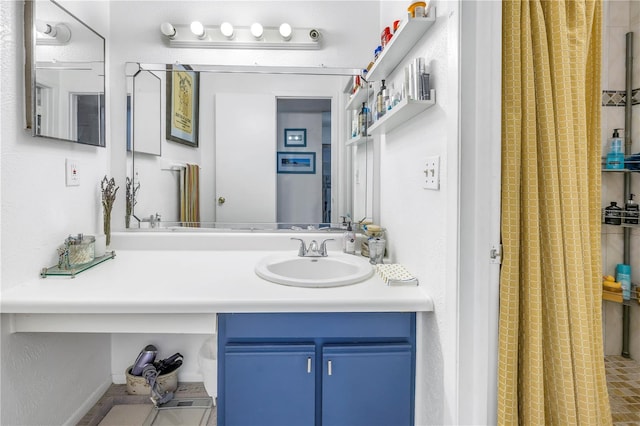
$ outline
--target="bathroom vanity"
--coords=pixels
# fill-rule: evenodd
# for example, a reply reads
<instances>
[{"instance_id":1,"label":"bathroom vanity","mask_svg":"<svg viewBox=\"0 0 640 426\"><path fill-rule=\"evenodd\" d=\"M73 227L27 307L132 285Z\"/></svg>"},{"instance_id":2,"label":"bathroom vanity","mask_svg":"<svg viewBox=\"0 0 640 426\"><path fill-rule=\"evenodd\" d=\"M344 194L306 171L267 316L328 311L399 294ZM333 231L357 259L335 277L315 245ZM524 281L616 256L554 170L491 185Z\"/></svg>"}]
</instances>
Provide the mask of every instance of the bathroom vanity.
<instances>
[{"instance_id":1,"label":"bathroom vanity","mask_svg":"<svg viewBox=\"0 0 640 426\"><path fill-rule=\"evenodd\" d=\"M148 233L114 233L112 246L117 257L72 278L60 277L37 278L38 267L34 267L34 279L4 291L1 303L2 313L10 314L12 332L218 334L218 424L310 424L413 424L416 353L416 313L433 311L433 303L421 286L388 286L375 274L361 282L345 286L326 288L293 287L270 282L258 277L253 268L264 258L279 253L297 255L298 242L287 233ZM301 235L306 240L328 238L326 233ZM339 253L336 241L328 244L329 256Z\"/></svg>"}]
</instances>

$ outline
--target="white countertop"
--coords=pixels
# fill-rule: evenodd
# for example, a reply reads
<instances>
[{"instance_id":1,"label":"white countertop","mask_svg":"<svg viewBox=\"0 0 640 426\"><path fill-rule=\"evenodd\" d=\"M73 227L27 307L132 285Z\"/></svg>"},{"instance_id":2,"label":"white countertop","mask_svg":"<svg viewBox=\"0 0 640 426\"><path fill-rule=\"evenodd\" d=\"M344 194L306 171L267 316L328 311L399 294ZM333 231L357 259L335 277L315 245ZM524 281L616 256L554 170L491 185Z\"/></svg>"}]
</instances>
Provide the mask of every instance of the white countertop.
<instances>
[{"instance_id":1,"label":"white countertop","mask_svg":"<svg viewBox=\"0 0 640 426\"><path fill-rule=\"evenodd\" d=\"M273 253L272 251L210 251L118 250L116 257L79 274L75 278L63 277L38 278L10 289L2 293L1 308L3 313L206 313L233 312L300 312L429 311L433 309L432 301L419 286L388 286L375 274L366 281L348 286L328 288L303 288L280 285L266 281L254 274L254 266L260 259Z\"/></svg>"},{"instance_id":2,"label":"white countertop","mask_svg":"<svg viewBox=\"0 0 640 426\"><path fill-rule=\"evenodd\" d=\"M79 274L75 278L57 277L37 278L3 291L0 306L1 313L17 314L24 318L41 318L46 321L66 315L82 315L98 318L115 314L164 316L210 314L228 312L416 312L433 310L433 303L421 286L388 286L375 274L365 281L341 287L325 288L302 288L281 285L264 280L255 274L254 265L263 257L273 254L275 250L211 250L205 249L187 250L180 246L175 250L127 249L116 251L116 257Z\"/></svg>"}]
</instances>

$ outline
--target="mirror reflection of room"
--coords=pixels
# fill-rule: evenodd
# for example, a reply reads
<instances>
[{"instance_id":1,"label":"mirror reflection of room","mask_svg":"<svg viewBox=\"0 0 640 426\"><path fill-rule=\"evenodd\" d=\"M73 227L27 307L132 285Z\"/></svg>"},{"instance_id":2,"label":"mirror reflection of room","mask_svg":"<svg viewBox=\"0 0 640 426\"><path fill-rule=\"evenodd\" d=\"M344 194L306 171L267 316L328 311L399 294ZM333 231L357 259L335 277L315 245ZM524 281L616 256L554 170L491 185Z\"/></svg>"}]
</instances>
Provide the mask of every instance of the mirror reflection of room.
<instances>
[{"instance_id":1,"label":"mirror reflection of room","mask_svg":"<svg viewBox=\"0 0 640 426\"><path fill-rule=\"evenodd\" d=\"M27 108L27 127L31 128L34 136L40 136L98 146L106 146L105 125L104 38L83 23L57 3L48 1L27 2L25 19L32 18L34 30L31 34L31 44L27 46L27 61L33 80L25 83L28 97Z\"/></svg>"},{"instance_id":2,"label":"mirror reflection of room","mask_svg":"<svg viewBox=\"0 0 640 426\"><path fill-rule=\"evenodd\" d=\"M163 226L182 226L186 221L183 212L185 205L198 205L199 223L203 227L236 227L242 224L295 227L326 226L340 221L336 206L341 201L337 181L346 179L335 165L339 157L338 130L334 124L336 108L347 75L298 75L271 73L230 73L202 71L203 65L189 64L198 78L198 105L195 126L198 132L197 145L165 137L167 132L149 138L149 134L161 129L168 129L167 122L171 117L165 64L141 64L146 70L132 72L128 79L133 107L133 148L129 155L128 173L140 186L134 209L137 220L132 222L131 228L148 227L152 217L160 217ZM185 199L185 180L185 172L188 165L197 166L197 200ZM292 129L304 134L304 140L288 144L285 133ZM147 82L159 77L160 84L146 84L148 91L141 93L136 88L143 77ZM158 106L162 111L158 115L153 108L137 108L141 101L148 106ZM283 165L286 161L305 165L296 167Z\"/></svg>"}]
</instances>

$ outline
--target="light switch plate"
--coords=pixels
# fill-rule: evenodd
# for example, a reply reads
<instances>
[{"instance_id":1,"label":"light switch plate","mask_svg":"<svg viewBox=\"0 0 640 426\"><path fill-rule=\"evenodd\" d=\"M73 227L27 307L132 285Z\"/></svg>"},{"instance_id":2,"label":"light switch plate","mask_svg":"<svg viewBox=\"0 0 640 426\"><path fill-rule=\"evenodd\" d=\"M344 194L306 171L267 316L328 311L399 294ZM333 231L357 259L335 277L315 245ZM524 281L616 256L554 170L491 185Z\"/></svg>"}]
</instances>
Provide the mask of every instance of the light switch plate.
<instances>
[{"instance_id":1,"label":"light switch plate","mask_svg":"<svg viewBox=\"0 0 640 426\"><path fill-rule=\"evenodd\" d=\"M439 190L440 172L440 156L433 156L431 157L427 157L424 162L423 179L423 189Z\"/></svg>"},{"instance_id":2,"label":"light switch plate","mask_svg":"<svg viewBox=\"0 0 640 426\"><path fill-rule=\"evenodd\" d=\"M66 178L66 186L80 186L79 164L78 160L67 158L65 162Z\"/></svg>"}]
</instances>

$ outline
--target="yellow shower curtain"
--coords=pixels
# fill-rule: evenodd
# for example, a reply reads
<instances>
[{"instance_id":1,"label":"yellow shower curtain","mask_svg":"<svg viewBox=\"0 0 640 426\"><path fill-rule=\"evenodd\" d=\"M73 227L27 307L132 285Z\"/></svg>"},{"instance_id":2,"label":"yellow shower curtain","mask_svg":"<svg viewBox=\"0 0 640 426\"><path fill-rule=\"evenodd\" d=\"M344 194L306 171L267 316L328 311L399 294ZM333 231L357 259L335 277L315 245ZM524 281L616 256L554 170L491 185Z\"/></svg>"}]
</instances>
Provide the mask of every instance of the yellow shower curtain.
<instances>
[{"instance_id":1,"label":"yellow shower curtain","mask_svg":"<svg viewBox=\"0 0 640 426\"><path fill-rule=\"evenodd\" d=\"M600 206L600 132L601 2L592 0L569 0L525 1L503 1L502 221L503 259L500 282L499 363L498 382L498 420L500 425L606 425L611 423L603 356L601 313Z\"/></svg>"}]
</instances>

